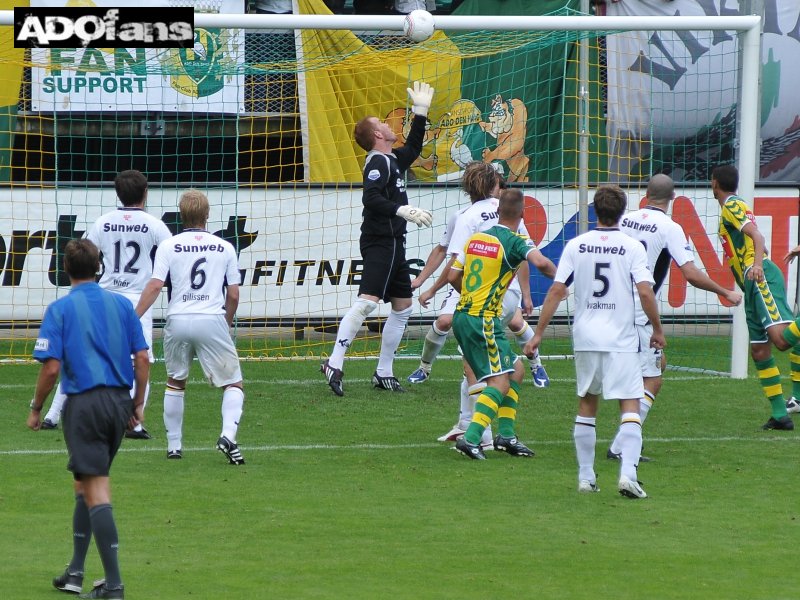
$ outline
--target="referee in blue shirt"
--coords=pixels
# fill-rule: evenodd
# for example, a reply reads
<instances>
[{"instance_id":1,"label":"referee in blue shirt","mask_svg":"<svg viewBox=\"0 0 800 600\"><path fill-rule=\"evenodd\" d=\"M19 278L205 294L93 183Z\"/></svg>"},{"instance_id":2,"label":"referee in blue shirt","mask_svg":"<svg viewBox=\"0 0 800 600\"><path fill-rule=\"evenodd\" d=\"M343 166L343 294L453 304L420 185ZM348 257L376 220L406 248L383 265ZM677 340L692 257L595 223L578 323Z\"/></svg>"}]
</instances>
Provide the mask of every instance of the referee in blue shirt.
<instances>
[{"instance_id":1,"label":"referee in blue shirt","mask_svg":"<svg viewBox=\"0 0 800 600\"><path fill-rule=\"evenodd\" d=\"M58 590L79 594L82 590L84 562L93 535L104 567L105 579L80 598L124 598L117 553L118 535L112 511L109 474L111 465L127 427L141 419L144 396L150 365L142 327L130 301L123 296L101 289L94 279L101 266L99 252L91 240L70 240L65 249L64 268L70 279L72 289L68 295L50 304L45 314L33 355L42 364L26 425L36 431L41 427L41 410L60 373L63 389L68 398L63 411L63 432L69 455L68 468L74 475L75 505L73 519L73 557L64 573L52 581ZM137 385L134 398L129 394L135 380Z\"/></svg>"}]
</instances>

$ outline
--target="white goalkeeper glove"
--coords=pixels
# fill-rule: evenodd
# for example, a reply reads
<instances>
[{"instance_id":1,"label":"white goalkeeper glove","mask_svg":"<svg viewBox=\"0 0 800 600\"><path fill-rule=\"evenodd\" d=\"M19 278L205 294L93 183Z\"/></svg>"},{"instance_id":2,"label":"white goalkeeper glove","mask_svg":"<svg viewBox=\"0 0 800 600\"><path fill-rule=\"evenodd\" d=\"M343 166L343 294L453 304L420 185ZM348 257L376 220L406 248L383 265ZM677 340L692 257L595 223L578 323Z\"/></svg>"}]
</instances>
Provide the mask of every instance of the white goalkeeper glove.
<instances>
[{"instance_id":1,"label":"white goalkeeper glove","mask_svg":"<svg viewBox=\"0 0 800 600\"><path fill-rule=\"evenodd\" d=\"M420 227L429 227L432 223L432 215L429 211L408 205L403 205L398 208L396 214L407 221L415 224Z\"/></svg>"},{"instance_id":2,"label":"white goalkeeper glove","mask_svg":"<svg viewBox=\"0 0 800 600\"><path fill-rule=\"evenodd\" d=\"M412 88L407 88L407 92L412 104L412 109L415 115L426 116L431 105L434 92L434 90L427 82L415 81Z\"/></svg>"}]
</instances>

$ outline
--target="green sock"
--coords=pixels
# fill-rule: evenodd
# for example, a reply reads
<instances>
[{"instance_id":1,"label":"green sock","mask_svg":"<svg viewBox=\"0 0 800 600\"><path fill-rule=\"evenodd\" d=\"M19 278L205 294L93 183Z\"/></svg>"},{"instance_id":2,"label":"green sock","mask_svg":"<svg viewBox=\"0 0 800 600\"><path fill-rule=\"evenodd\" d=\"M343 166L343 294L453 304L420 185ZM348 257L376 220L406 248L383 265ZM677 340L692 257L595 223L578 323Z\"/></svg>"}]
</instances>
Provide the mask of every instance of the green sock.
<instances>
[{"instance_id":1,"label":"green sock","mask_svg":"<svg viewBox=\"0 0 800 600\"><path fill-rule=\"evenodd\" d=\"M761 361L755 361L758 377L764 393L771 406L772 416L777 419L787 415L783 393L780 378L780 372L776 365L774 358L771 355L767 360Z\"/></svg>"},{"instance_id":2,"label":"green sock","mask_svg":"<svg viewBox=\"0 0 800 600\"><path fill-rule=\"evenodd\" d=\"M465 440L472 444L479 444L484 430L489 425L496 415L500 404L503 399L501 392L496 388L488 386L481 393L476 402L475 409L471 422L464 436Z\"/></svg>"},{"instance_id":3,"label":"green sock","mask_svg":"<svg viewBox=\"0 0 800 600\"><path fill-rule=\"evenodd\" d=\"M791 374L792 386L792 395L795 400L800 400L800 346L795 346L790 353Z\"/></svg>"},{"instance_id":4,"label":"green sock","mask_svg":"<svg viewBox=\"0 0 800 600\"><path fill-rule=\"evenodd\" d=\"M800 326L798 326L798 321L800 321L800 316L796 321L792 323L783 331L782 336L784 340L792 346L797 346L800 341Z\"/></svg>"},{"instance_id":5,"label":"green sock","mask_svg":"<svg viewBox=\"0 0 800 600\"><path fill-rule=\"evenodd\" d=\"M511 381L508 394L503 398L498 411L498 426L499 434L504 437L515 437L515 423L518 404L520 387L518 383Z\"/></svg>"}]
</instances>

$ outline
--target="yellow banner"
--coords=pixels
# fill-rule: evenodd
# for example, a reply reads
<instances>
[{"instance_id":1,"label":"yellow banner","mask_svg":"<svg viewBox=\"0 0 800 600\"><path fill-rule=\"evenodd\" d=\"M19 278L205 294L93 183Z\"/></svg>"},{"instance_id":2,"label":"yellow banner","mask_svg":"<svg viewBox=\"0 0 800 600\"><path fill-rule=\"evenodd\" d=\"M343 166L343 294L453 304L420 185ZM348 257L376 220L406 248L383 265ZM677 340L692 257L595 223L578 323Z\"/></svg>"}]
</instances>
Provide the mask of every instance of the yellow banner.
<instances>
[{"instance_id":1,"label":"yellow banner","mask_svg":"<svg viewBox=\"0 0 800 600\"><path fill-rule=\"evenodd\" d=\"M353 128L356 122L366 116L376 116L391 126L398 135L398 143L403 144L407 113L410 109L405 89L415 80L423 80L431 84L436 91L429 115L430 123L422 153L413 166L413 174L418 180L435 181L438 159L434 151L438 123L461 96L461 61L457 51L442 32L437 31L430 40L417 44L406 39L401 32L382 32L360 38L348 31L330 30L319 31L302 30L302 50L298 54L298 71L304 74L308 116L308 131L303 143L307 145L309 169L307 177L310 182L361 182L364 153L353 140ZM322 0L299 0L301 14L331 14Z\"/></svg>"}]
</instances>

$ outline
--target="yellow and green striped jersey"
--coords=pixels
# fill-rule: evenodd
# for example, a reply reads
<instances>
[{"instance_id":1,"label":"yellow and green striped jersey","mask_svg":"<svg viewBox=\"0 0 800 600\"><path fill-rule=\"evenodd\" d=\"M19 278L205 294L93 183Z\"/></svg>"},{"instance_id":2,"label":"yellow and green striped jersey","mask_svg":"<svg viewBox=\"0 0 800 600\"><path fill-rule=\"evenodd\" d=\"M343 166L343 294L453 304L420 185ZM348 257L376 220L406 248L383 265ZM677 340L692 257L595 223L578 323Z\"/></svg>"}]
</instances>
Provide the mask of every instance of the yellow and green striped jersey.
<instances>
[{"instance_id":1,"label":"yellow and green striped jersey","mask_svg":"<svg viewBox=\"0 0 800 600\"><path fill-rule=\"evenodd\" d=\"M732 195L724 202L720 216L719 235L728 263L740 288L744 288L744 272L754 264L754 246L752 238L742 232L742 228L749 223L755 224L755 218L749 206L740 197Z\"/></svg>"},{"instance_id":2,"label":"yellow and green striped jersey","mask_svg":"<svg viewBox=\"0 0 800 600\"><path fill-rule=\"evenodd\" d=\"M460 300L456 310L474 316L499 317L502 311L503 297L518 268L535 246L532 240L513 232L504 226L496 225L485 231L476 233L471 236L454 264L452 268L464 271L463 276Z\"/></svg>"}]
</instances>

